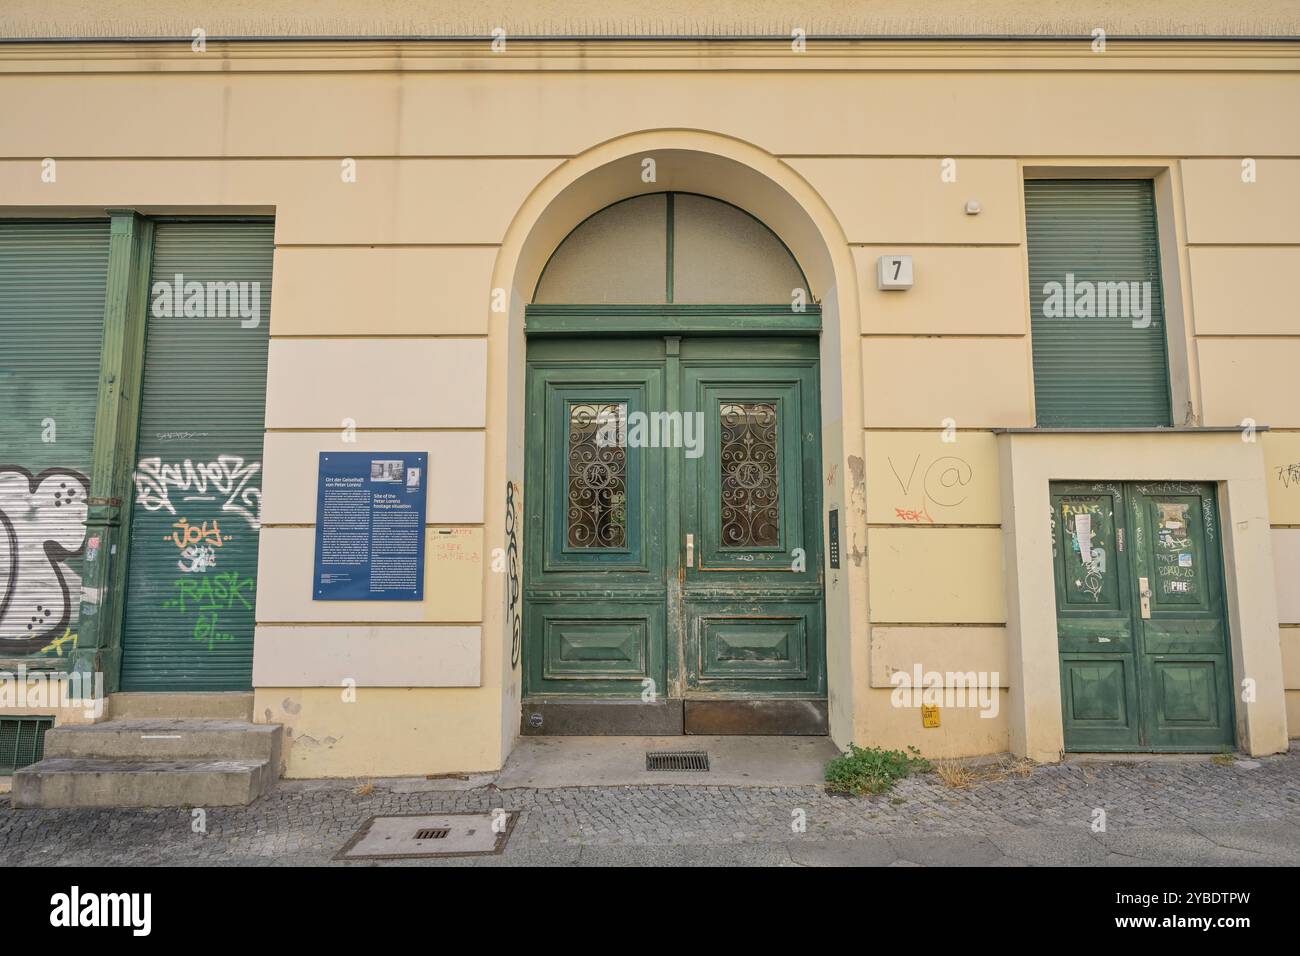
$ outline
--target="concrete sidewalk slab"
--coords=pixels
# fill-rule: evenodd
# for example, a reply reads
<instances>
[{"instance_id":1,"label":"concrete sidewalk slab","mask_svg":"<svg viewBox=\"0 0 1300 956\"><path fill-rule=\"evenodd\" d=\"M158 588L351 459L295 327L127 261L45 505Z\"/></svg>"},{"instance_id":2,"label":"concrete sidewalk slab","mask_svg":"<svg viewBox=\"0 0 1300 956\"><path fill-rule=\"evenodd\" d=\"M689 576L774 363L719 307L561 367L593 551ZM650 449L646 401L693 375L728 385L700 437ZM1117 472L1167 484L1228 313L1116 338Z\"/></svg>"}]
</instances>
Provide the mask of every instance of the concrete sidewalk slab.
<instances>
[{"instance_id":1,"label":"concrete sidewalk slab","mask_svg":"<svg viewBox=\"0 0 1300 956\"><path fill-rule=\"evenodd\" d=\"M666 785L792 787L823 784L826 763L840 753L828 737L687 736L683 737L521 737L496 781L500 789L578 787L632 785ZM645 754L651 751L707 751L709 772L646 771Z\"/></svg>"}]
</instances>

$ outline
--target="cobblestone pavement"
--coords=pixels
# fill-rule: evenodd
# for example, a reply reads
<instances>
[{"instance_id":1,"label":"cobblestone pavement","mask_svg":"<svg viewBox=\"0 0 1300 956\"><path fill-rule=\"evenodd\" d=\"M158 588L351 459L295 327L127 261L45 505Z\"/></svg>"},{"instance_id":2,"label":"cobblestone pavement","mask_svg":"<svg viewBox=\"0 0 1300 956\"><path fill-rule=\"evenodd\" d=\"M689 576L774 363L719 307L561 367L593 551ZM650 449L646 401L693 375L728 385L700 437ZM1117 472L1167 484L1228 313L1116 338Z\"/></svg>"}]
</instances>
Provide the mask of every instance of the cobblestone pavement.
<instances>
[{"instance_id":1,"label":"cobblestone pavement","mask_svg":"<svg viewBox=\"0 0 1300 956\"><path fill-rule=\"evenodd\" d=\"M375 781L373 792L358 794L356 781L283 782L272 794L248 807L206 810L207 833L193 833L189 810L16 810L0 797L0 865L294 865L326 863L371 815L506 809L520 814L504 855L406 862L401 865L620 864L889 864L1102 865L1185 864L1295 865L1300 862L1300 753L1253 761L1100 762L1037 767L1028 774L954 790L933 773L902 781L888 794L860 799L828 795L819 787L623 786L500 790L491 785L450 791L442 781ZM1106 832L1094 833L1091 826L1097 808L1106 813ZM804 833L792 829L801 812L807 820Z\"/></svg>"}]
</instances>

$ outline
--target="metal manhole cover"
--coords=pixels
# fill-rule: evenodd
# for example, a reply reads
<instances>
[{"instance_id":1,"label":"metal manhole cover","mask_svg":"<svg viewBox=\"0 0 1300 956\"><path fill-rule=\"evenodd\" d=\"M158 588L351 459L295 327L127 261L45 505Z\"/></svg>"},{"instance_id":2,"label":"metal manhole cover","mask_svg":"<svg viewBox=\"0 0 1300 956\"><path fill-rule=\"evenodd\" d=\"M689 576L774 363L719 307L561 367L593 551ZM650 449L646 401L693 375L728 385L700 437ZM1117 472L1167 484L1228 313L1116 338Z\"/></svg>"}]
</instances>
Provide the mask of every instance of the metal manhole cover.
<instances>
[{"instance_id":1,"label":"metal manhole cover","mask_svg":"<svg viewBox=\"0 0 1300 956\"><path fill-rule=\"evenodd\" d=\"M684 771L709 772L708 753L701 751L677 751L673 752L646 752L646 771Z\"/></svg>"},{"instance_id":2,"label":"metal manhole cover","mask_svg":"<svg viewBox=\"0 0 1300 956\"><path fill-rule=\"evenodd\" d=\"M516 820L517 812L496 810L488 813L448 813L425 815L378 816L370 818L335 856L335 860L388 859L406 859L500 854L504 850Z\"/></svg>"}]
</instances>

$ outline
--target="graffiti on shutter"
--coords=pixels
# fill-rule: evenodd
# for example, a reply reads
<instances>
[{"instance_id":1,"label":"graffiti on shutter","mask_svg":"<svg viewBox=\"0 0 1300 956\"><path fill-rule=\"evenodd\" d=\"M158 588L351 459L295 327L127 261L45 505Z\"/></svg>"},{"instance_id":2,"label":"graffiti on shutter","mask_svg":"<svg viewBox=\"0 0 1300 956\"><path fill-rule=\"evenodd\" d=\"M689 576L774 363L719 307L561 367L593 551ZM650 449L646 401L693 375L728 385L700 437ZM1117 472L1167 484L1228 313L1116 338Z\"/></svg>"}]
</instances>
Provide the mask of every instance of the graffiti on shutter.
<instances>
[{"instance_id":1,"label":"graffiti on shutter","mask_svg":"<svg viewBox=\"0 0 1300 956\"><path fill-rule=\"evenodd\" d=\"M81 576L66 562L82 554L86 544L88 477L74 470L53 468L34 474L18 465L0 465L0 651L19 653L35 653L47 649L52 641L68 639L80 596Z\"/></svg>"}]
</instances>

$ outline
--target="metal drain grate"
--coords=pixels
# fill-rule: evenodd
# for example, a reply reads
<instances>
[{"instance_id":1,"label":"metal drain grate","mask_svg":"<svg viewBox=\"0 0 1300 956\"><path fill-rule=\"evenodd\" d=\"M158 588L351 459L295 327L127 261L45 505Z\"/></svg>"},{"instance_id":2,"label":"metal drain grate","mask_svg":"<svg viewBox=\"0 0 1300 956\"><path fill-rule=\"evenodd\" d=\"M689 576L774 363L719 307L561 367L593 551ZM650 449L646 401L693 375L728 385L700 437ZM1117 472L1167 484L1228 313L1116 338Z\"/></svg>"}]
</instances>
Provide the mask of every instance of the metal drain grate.
<instances>
[{"instance_id":1,"label":"metal drain grate","mask_svg":"<svg viewBox=\"0 0 1300 956\"><path fill-rule=\"evenodd\" d=\"M708 753L701 751L678 751L674 752L646 752L646 771L686 771L709 772Z\"/></svg>"},{"instance_id":2,"label":"metal drain grate","mask_svg":"<svg viewBox=\"0 0 1300 956\"><path fill-rule=\"evenodd\" d=\"M335 856L335 860L361 860L410 859L500 854L504 850L518 816L518 812L496 809L488 813L453 812L433 814L371 817Z\"/></svg>"}]
</instances>

